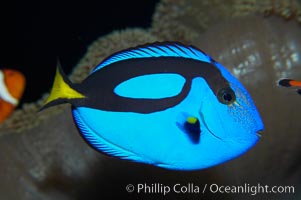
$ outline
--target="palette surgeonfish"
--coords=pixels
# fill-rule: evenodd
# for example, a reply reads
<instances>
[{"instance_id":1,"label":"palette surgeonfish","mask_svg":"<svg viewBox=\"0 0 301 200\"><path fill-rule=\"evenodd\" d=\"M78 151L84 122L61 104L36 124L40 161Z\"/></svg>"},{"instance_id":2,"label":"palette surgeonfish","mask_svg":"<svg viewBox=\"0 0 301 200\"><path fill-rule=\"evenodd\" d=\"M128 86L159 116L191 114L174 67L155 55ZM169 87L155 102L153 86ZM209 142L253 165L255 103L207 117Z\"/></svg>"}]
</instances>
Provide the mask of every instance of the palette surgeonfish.
<instances>
[{"instance_id":1,"label":"palette surgeonfish","mask_svg":"<svg viewBox=\"0 0 301 200\"><path fill-rule=\"evenodd\" d=\"M22 97L25 87L25 79L24 75L20 72L16 70L10 69L4 69L0 70L0 123L1 123L11 115L18 104L21 97Z\"/></svg>"},{"instance_id":2,"label":"palette surgeonfish","mask_svg":"<svg viewBox=\"0 0 301 200\"><path fill-rule=\"evenodd\" d=\"M284 78L282 80L281 78L278 82L278 86L287 87L292 87L297 88L296 91L300 96L301 94L301 81L292 79Z\"/></svg>"},{"instance_id":3,"label":"palette surgeonfish","mask_svg":"<svg viewBox=\"0 0 301 200\"><path fill-rule=\"evenodd\" d=\"M196 47L184 45L176 42L159 42L128 49L118 52L105 59L93 69L89 76L79 84L72 83L63 72L60 64L57 69L54 83L51 93L42 109L62 103L68 103L72 105L72 113L74 121L79 131L88 144L98 151L111 156L174 170L199 170L223 163L244 153L258 141L259 137L257 133L263 129L263 123L257 110L249 94L239 81L232 76L224 67Z\"/></svg>"}]
</instances>

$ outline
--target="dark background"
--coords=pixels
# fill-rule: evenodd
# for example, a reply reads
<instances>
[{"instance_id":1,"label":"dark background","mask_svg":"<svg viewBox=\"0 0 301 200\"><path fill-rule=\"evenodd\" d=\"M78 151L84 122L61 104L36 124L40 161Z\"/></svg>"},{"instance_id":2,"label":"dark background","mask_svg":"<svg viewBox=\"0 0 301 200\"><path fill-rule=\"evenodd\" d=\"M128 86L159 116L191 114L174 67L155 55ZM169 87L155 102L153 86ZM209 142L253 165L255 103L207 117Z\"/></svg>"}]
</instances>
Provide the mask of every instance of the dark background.
<instances>
[{"instance_id":1,"label":"dark background","mask_svg":"<svg viewBox=\"0 0 301 200\"><path fill-rule=\"evenodd\" d=\"M56 58L59 57L65 71L68 75L72 68L85 53L87 48L94 40L115 30L119 30L131 27L140 27L148 28L151 24L151 17L159 0L149 0L111 1L96 1L92 3L88 1L57 2L53 1L6 1L0 3L0 68L8 68L17 69L26 75L27 83L26 89L23 97L21 103L35 101L39 99L43 93L48 92L51 88L56 66Z\"/></svg>"}]
</instances>

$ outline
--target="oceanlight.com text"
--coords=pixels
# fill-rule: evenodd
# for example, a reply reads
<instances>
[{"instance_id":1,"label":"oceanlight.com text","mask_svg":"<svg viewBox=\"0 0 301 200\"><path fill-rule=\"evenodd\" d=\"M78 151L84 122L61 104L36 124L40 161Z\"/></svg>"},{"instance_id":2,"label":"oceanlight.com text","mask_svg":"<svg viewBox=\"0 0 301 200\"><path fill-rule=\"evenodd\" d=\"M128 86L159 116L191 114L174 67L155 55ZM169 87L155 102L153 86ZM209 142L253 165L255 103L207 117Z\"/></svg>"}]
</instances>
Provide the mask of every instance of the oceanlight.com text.
<instances>
[{"instance_id":1,"label":"oceanlight.com text","mask_svg":"<svg viewBox=\"0 0 301 200\"><path fill-rule=\"evenodd\" d=\"M212 193L219 193L238 194L248 194L252 195L263 194L281 194L283 193L288 194L292 193L291 194L295 193L295 189L294 186L273 186L257 184L258 185L252 185L245 183L244 185L236 186L229 186L214 184L210 184L208 190Z\"/></svg>"}]
</instances>

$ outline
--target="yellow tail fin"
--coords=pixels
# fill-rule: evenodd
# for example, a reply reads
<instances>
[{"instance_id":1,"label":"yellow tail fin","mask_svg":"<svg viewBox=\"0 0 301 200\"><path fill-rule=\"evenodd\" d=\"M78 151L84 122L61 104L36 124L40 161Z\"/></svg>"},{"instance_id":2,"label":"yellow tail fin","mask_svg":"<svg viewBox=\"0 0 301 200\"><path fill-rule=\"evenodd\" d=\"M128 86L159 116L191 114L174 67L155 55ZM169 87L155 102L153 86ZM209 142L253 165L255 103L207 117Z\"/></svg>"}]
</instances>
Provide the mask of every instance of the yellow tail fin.
<instances>
[{"instance_id":1,"label":"yellow tail fin","mask_svg":"<svg viewBox=\"0 0 301 200\"><path fill-rule=\"evenodd\" d=\"M72 87L72 83L67 78L63 71L59 62L58 61L58 66L57 66L55 78L51 92L44 105L41 109L41 110L45 108L64 103L66 103L73 99L84 98L85 98L85 96L77 91Z\"/></svg>"}]
</instances>

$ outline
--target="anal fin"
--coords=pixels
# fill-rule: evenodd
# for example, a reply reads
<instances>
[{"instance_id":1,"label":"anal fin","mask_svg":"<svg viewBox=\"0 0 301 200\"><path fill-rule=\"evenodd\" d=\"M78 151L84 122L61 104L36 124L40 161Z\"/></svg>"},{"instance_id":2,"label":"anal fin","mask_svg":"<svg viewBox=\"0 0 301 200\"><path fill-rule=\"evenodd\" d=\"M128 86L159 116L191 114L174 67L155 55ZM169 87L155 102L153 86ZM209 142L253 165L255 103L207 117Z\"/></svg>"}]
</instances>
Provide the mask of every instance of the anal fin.
<instances>
[{"instance_id":1,"label":"anal fin","mask_svg":"<svg viewBox=\"0 0 301 200\"><path fill-rule=\"evenodd\" d=\"M77 125L78 128L86 142L96 150L110 156L118 157L118 158L132 161L136 162L140 162L147 163L148 159L144 159L139 156L136 154L116 145L108 141L94 132L85 122L79 112L79 111L74 108L72 110L74 120Z\"/></svg>"}]
</instances>

